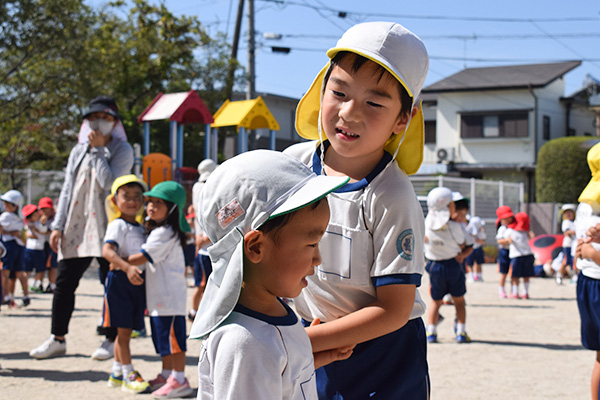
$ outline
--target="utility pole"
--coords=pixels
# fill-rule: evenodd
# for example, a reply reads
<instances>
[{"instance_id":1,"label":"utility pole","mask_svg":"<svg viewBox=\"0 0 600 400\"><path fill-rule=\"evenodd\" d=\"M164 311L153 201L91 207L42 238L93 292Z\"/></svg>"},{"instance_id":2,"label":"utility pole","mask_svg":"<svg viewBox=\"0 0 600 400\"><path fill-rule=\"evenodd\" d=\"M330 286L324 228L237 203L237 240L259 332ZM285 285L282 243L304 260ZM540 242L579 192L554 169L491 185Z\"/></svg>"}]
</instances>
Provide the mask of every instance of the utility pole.
<instances>
[{"instance_id":1,"label":"utility pole","mask_svg":"<svg viewBox=\"0 0 600 400\"><path fill-rule=\"evenodd\" d=\"M248 0L248 9L247 13L248 21L248 82L246 96L247 101L255 97L255 40L254 17L254 0Z\"/></svg>"},{"instance_id":2,"label":"utility pole","mask_svg":"<svg viewBox=\"0 0 600 400\"><path fill-rule=\"evenodd\" d=\"M228 73L226 83L226 95L227 99L232 100L233 88L234 77L235 71L235 65L237 58L237 53L239 45L239 40L241 29L242 18L243 14L244 0L239 0L238 5L234 35L233 36L231 56L229 65L228 69Z\"/></svg>"}]
</instances>

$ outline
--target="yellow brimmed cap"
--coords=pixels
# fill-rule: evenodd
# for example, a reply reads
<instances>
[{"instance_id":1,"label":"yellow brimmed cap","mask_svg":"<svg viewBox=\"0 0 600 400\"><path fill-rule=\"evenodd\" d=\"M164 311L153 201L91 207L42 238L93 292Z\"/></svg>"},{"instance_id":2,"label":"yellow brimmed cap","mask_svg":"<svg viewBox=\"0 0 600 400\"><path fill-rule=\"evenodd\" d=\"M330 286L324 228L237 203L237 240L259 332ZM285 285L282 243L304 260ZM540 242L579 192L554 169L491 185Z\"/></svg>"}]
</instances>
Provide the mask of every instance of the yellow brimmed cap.
<instances>
[{"instance_id":1,"label":"yellow brimmed cap","mask_svg":"<svg viewBox=\"0 0 600 400\"><path fill-rule=\"evenodd\" d=\"M340 38L335 47L327 51L327 55L331 60L338 52L347 51L360 55L380 65L396 78L412 98L414 102L419 95L424 84L428 69L429 59L424 45L418 37L399 24L390 22L368 22L353 26ZM403 135L399 133L390 138L383 149L394 155L400 144L396 160L399 166L408 174L415 174L422 163L424 142L424 120L421 102L419 101L417 114L412 117L403 139ZM299 102L296 112L296 129L301 137L311 140L320 140L319 129L319 117L324 77L330 66L329 62L318 74L312 83L309 89ZM323 139L327 138L323 132Z\"/></svg>"},{"instance_id":2,"label":"yellow brimmed cap","mask_svg":"<svg viewBox=\"0 0 600 400\"><path fill-rule=\"evenodd\" d=\"M589 204L596 204L600 203L600 143L598 143L589 150L587 154L587 159L592 177L588 184L581 193L578 200L579 202L583 202Z\"/></svg>"}]
</instances>

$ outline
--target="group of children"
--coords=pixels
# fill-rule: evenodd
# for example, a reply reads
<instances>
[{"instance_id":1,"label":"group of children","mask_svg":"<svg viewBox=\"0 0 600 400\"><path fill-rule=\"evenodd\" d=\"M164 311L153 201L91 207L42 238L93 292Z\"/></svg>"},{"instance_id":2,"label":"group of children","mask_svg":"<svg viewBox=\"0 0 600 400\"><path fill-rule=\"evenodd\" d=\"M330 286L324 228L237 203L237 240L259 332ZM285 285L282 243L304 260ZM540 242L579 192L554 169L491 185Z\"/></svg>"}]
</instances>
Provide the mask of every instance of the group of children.
<instances>
[{"instance_id":1,"label":"group of children","mask_svg":"<svg viewBox=\"0 0 600 400\"><path fill-rule=\"evenodd\" d=\"M47 197L41 198L37 205L33 204L23 205L23 196L19 191L12 189L0 196L4 210L0 217L0 229L2 236L2 243L7 252L2 259L2 303L13 307L17 306L15 299L16 281L18 280L22 286L23 296L21 306L25 307L30 304L29 290L38 293L51 293L55 290L56 272L56 254L49 246L49 228L54 216L54 208L52 200ZM46 271L48 275L48 285L44 288L43 281ZM28 285L28 279L31 274L33 281L31 286Z\"/></svg>"}]
</instances>

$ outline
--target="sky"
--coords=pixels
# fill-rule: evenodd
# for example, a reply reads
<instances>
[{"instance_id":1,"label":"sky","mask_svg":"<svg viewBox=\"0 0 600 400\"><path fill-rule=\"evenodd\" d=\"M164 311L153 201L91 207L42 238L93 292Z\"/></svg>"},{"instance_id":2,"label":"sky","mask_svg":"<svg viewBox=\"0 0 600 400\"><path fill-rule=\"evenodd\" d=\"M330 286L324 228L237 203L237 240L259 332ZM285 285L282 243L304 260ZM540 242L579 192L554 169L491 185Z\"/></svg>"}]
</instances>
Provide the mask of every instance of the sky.
<instances>
[{"instance_id":1,"label":"sky","mask_svg":"<svg viewBox=\"0 0 600 400\"><path fill-rule=\"evenodd\" d=\"M565 75L565 96L582 88L587 73L600 81L600 2L596 0L551 1L547 0L455 1L354 0L254 0L256 40L255 64L257 93L267 93L300 98L310 85L316 74L328 60L325 53L349 27L357 23L369 21L393 21L402 24L422 39L430 57L430 67L425 87L467 68L582 60L581 65ZM162 0L175 15L195 15L210 35L225 31L231 41L239 0ZM238 58L243 65L247 65L247 4L245 4ZM272 53L272 46L290 47L288 54ZM279 40L265 39L265 32L281 35ZM92 5L101 5L101 0L90 0Z\"/></svg>"}]
</instances>

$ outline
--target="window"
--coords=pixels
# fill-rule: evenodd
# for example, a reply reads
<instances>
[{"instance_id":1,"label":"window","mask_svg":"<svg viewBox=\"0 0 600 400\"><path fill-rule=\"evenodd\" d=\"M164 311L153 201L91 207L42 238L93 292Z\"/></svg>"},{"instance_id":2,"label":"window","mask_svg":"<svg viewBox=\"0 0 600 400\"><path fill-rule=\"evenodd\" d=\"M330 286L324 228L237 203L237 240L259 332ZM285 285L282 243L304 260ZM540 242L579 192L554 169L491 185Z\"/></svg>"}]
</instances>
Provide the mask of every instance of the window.
<instances>
[{"instance_id":1,"label":"window","mask_svg":"<svg viewBox=\"0 0 600 400\"><path fill-rule=\"evenodd\" d=\"M487 138L510 137L525 137L529 136L528 121L529 112L525 111L516 111L512 112L491 113L471 114L461 114L461 138Z\"/></svg>"},{"instance_id":2,"label":"window","mask_svg":"<svg viewBox=\"0 0 600 400\"><path fill-rule=\"evenodd\" d=\"M424 143L427 144L435 144L436 142L436 122L435 120L433 121L425 121L424 124L425 134Z\"/></svg>"},{"instance_id":3,"label":"window","mask_svg":"<svg viewBox=\"0 0 600 400\"><path fill-rule=\"evenodd\" d=\"M543 118L543 139L546 140L550 140L550 117L546 115L544 115Z\"/></svg>"}]
</instances>

